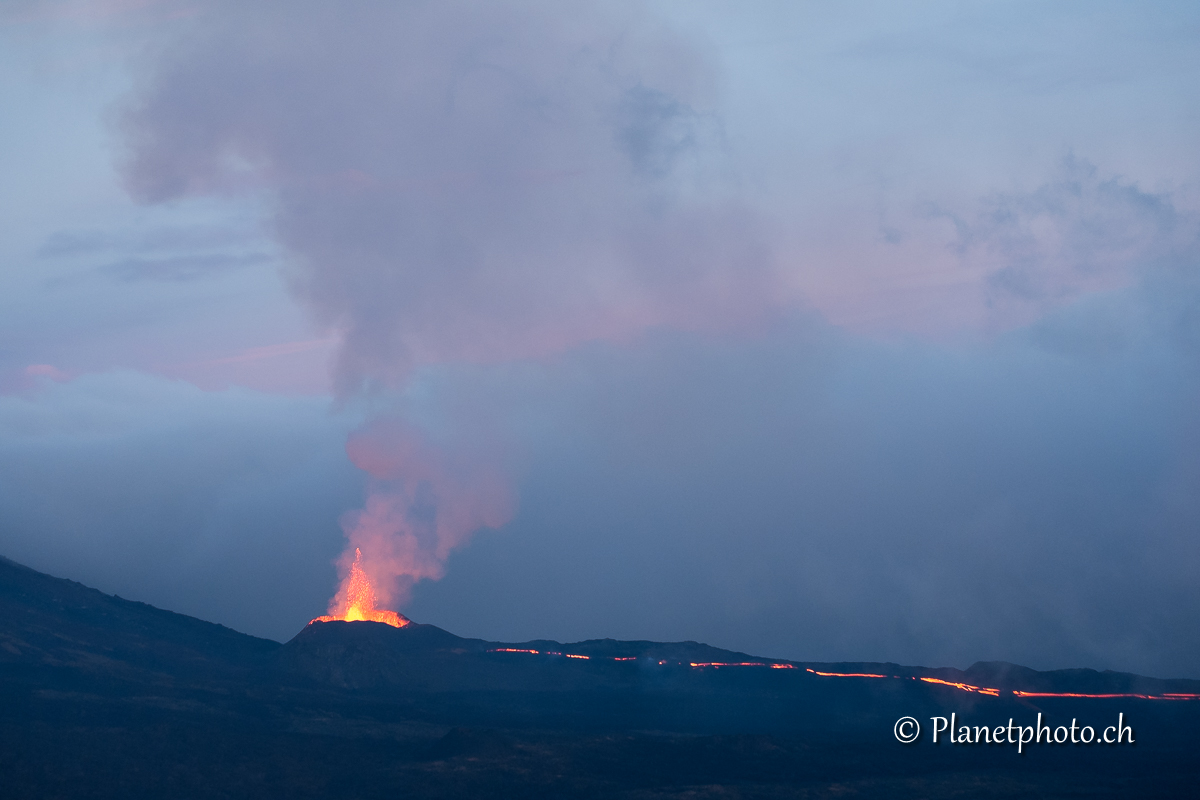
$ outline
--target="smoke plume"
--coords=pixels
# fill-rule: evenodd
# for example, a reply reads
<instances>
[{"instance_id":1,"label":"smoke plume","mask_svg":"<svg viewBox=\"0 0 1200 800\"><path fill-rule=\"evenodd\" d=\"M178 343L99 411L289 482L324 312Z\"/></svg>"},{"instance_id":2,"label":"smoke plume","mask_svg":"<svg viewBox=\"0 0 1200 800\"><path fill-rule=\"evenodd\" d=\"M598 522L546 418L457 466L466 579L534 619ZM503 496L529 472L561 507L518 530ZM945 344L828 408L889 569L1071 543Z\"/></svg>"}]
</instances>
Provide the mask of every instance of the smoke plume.
<instances>
[{"instance_id":1,"label":"smoke plume","mask_svg":"<svg viewBox=\"0 0 1200 800\"><path fill-rule=\"evenodd\" d=\"M207 3L179 27L179 37L154 55L123 121L130 152L125 175L133 194L150 203L212 192L266 191L274 207L274 230L291 257L290 281L322 326L341 335L336 383L342 396L402 392L421 367L451 362L488 363L552 356L588 340L624 341L650 328L723 329L749 324L785 300L753 215L738 200L706 55L633 5L458 1L430 3ZM383 595L401 599L415 580L440 577L447 555L477 528L505 523L515 504L490 452L468 453L472 471L457 469L397 416L384 426L369 425L351 440L347 451L373 481L366 507L345 519L350 554L358 546Z\"/></svg>"}]
</instances>

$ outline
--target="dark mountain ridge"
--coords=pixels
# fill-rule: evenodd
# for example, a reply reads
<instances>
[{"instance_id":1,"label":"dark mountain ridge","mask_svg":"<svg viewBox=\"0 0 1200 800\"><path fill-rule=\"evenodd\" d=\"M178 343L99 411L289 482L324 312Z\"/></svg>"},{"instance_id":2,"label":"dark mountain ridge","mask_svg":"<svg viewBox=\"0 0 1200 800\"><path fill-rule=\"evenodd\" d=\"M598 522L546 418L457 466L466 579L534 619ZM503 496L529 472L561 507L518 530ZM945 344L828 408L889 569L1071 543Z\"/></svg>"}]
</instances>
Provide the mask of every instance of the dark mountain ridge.
<instances>
[{"instance_id":1,"label":"dark mountain ridge","mask_svg":"<svg viewBox=\"0 0 1200 800\"><path fill-rule=\"evenodd\" d=\"M1194 753L1200 738L1200 701L1023 697L1013 691L1143 695L1200 694L1200 683L1090 670L1037 671L1003 662L980 662L964 670L877 663L812 663L760 658L695 642L592 640L565 644L547 640L507 643L459 637L435 626L416 623L400 629L372 622L309 624L285 645L54 578L0 558L0 781L6 797L393 797L399 785L416 797L880 797L975 796L983 784L993 796L1076 796L1087 792L1129 796L1176 796L1200 777ZM896 742L891 728L898 717L956 716L973 724L1032 723L1038 713L1057 723L1110 724L1120 712L1137 725L1138 745L1119 749L1043 748L1017 756L1012 747L967 748Z\"/></svg>"},{"instance_id":2,"label":"dark mountain ridge","mask_svg":"<svg viewBox=\"0 0 1200 800\"><path fill-rule=\"evenodd\" d=\"M298 671L345 686L358 688L398 685L414 680L427 680L412 657L440 665L436 684L421 682L423 689L464 687L481 680L491 687L520 685L523 672L543 683L570 668L592 676L641 675L649 667L685 668L689 670L752 669L751 665L798 670L791 679L811 679L812 673L869 674L900 678L933 678L950 683L998 689L1007 692L1162 695L1180 693L1200 695L1200 680L1161 679L1120 672L1079 669L1040 671L1005 662L977 662L965 670L869 662L805 662L755 656L691 641L671 643L598 639L565 644L548 639L513 643L461 638L432 625L412 624L399 629L379 623L312 622L284 646L284 661Z\"/></svg>"},{"instance_id":3,"label":"dark mountain ridge","mask_svg":"<svg viewBox=\"0 0 1200 800\"><path fill-rule=\"evenodd\" d=\"M0 655L4 662L76 667L83 670L163 670L179 675L262 663L279 649L278 643L240 633L224 626L100 592L70 580L54 578L0 556Z\"/></svg>"},{"instance_id":4,"label":"dark mountain ridge","mask_svg":"<svg viewBox=\"0 0 1200 800\"><path fill-rule=\"evenodd\" d=\"M311 623L285 644L244 634L221 625L104 593L70 580L48 576L0 556L0 614L7 622L0 626L0 662L34 664L104 671L154 671L182 675L290 667L310 677L325 675L337 685L361 688L414 680L407 657L448 660L458 659L516 676L509 665L552 664L599 667L566 660L569 656L587 656L589 660L634 659L638 662L664 662L661 666L725 664L788 665L805 671L929 678L1008 691L1147 694L1200 693L1199 680L1151 678L1130 673L1084 669L1040 671L1005 662L977 662L965 670L901 665L889 662L805 662L757 656L692 641L664 642L597 639L569 643L547 640L504 642L459 637L436 626L417 623L399 629L380 623ZM450 686L454 680L443 672L438 684ZM645 663L604 665L644 669Z\"/></svg>"}]
</instances>

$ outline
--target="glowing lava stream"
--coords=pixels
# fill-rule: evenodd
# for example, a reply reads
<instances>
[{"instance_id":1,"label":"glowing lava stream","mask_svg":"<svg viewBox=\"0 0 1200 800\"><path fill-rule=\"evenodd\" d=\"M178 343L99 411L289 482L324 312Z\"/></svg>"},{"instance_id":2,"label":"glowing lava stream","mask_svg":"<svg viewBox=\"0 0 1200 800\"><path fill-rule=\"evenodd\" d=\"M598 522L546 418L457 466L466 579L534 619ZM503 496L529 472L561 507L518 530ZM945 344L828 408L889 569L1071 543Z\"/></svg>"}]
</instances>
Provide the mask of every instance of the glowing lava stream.
<instances>
[{"instance_id":1,"label":"glowing lava stream","mask_svg":"<svg viewBox=\"0 0 1200 800\"><path fill-rule=\"evenodd\" d=\"M768 667L775 669L797 669L794 665L782 663L752 662L689 662L689 666L693 668L699 668L712 667L716 668L725 667L738 667L745 666Z\"/></svg>"},{"instance_id":2,"label":"glowing lava stream","mask_svg":"<svg viewBox=\"0 0 1200 800\"><path fill-rule=\"evenodd\" d=\"M1134 698L1154 700L1200 700L1200 694L1186 693L1167 693L1160 695L1132 694L1096 694L1028 692L1012 689L1013 694L1019 697L1060 698ZM799 669L795 665L786 663L754 662L676 662L694 669L729 667L768 667L772 669ZM928 677L908 676L911 679L993 697L1000 697L1003 690ZM904 676L867 673L842 673L817 671L811 668L805 668L807 672L822 677L868 678L875 679L903 679ZM553 655L579 659L600 658L558 652L511 648L498 648L487 651L494 653L517 653ZM637 657L614 657L613 661L637 661ZM658 660L658 665L667 665L668 661Z\"/></svg>"},{"instance_id":3,"label":"glowing lava stream","mask_svg":"<svg viewBox=\"0 0 1200 800\"><path fill-rule=\"evenodd\" d=\"M614 657L607 659L602 657L565 653L557 651L542 651L530 649L514 648L495 648L486 651L490 653L521 653L539 655L563 656L567 658L591 660L636 661L639 657ZM752 662L687 662L687 667L696 668L743 667L747 666L758 667L769 667L773 669L797 669L795 665L784 663ZM657 664L664 665L669 662L660 660Z\"/></svg>"},{"instance_id":4,"label":"glowing lava stream","mask_svg":"<svg viewBox=\"0 0 1200 800\"><path fill-rule=\"evenodd\" d=\"M950 682L934 678L925 677L921 677L920 680L926 682L949 686L968 692L974 692L999 697L999 690L997 689L976 686L962 683Z\"/></svg>"},{"instance_id":5,"label":"glowing lava stream","mask_svg":"<svg viewBox=\"0 0 1200 800\"><path fill-rule=\"evenodd\" d=\"M338 615L330 615L317 617L310 622L355 621L370 621L384 623L400 629L412 623L410 620L394 611L375 608L375 596L372 586L361 565L361 550L356 548L356 557L345 583L345 610Z\"/></svg>"},{"instance_id":6,"label":"glowing lava stream","mask_svg":"<svg viewBox=\"0 0 1200 800\"><path fill-rule=\"evenodd\" d=\"M1127 693L1100 694L1032 692L1012 690L1013 694L1020 697L1057 698L1090 698L1094 699L1133 698L1153 700L1200 700L1200 694L1186 693L1167 693L1160 695L1154 695ZM1002 690L942 680L936 678L911 676L911 679L956 688L963 691L978 693L999 698ZM902 676L890 676L877 674L821 672L808 668L808 672L824 677L893 678L900 679Z\"/></svg>"}]
</instances>

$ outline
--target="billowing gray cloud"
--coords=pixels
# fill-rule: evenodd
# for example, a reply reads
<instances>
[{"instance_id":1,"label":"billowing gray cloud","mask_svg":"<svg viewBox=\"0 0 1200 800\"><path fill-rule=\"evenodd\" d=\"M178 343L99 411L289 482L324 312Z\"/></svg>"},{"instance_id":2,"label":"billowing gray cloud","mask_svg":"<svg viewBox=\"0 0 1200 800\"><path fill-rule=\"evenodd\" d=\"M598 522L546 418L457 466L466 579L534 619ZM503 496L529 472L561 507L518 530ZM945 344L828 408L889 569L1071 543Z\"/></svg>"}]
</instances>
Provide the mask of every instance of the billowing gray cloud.
<instances>
[{"instance_id":1,"label":"billowing gray cloud","mask_svg":"<svg viewBox=\"0 0 1200 800\"><path fill-rule=\"evenodd\" d=\"M700 329L742 323L781 301L755 217L738 199L725 157L709 65L693 47L632 4L448 3L369 3L335 10L321 3L208 4L183 41L161 54L125 120L132 151L127 180L138 196L154 201L262 180L278 192L277 231L297 261L294 283L322 321L343 331L342 386L348 389L372 382L402 384L415 366L448 360L493 361L557 353L586 340L625 338L658 324Z\"/></svg>"},{"instance_id":2,"label":"billowing gray cloud","mask_svg":"<svg viewBox=\"0 0 1200 800\"><path fill-rule=\"evenodd\" d=\"M633 5L451 2L365 5L335 9L318 2L280 5L208 4L180 45L161 52L124 120L132 155L126 171L132 191L149 202L225 190L245 180L263 181L277 193L275 227L295 262L294 284L321 322L341 332L340 385L347 394L366 387L402 388L420 365L452 361L481 363L550 356L593 340L627 340L648 328L721 329L751 323L782 301L754 215L738 202L725 161L708 66L694 48ZM429 450L402 448L412 462L393 473L404 480L376 491L346 533L387 600L394 585L441 574L441 564L475 527L502 524L514 502L491 489L488 501L436 477ZM415 535L419 485L430 496L438 518L431 538ZM496 487L509 483L497 474L471 483ZM480 450L476 462L495 460Z\"/></svg>"}]
</instances>

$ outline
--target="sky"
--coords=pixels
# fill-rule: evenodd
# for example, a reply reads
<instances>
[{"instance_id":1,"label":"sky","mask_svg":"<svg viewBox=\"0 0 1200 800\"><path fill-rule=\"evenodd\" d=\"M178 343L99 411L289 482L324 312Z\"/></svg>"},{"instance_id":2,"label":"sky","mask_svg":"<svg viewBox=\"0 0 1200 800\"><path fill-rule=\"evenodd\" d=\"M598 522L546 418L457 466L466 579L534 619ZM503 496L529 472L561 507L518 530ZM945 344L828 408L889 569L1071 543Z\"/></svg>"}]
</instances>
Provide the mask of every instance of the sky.
<instances>
[{"instance_id":1,"label":"sky","mask_svg":"<svg viewBox=\"0 0 1200 800\"><path fill-rule=\"evenodd\" d=\"M284 642L333 604L357 548L382 604L459 634L497 640L690 639L764 656L966 667L978 659L1200 678L1200 178L1200 9L1191 3L861 2L234 2L230 0L15 0L0 13L0 555L101 589Z\"/></svg>"}]
</instances>

